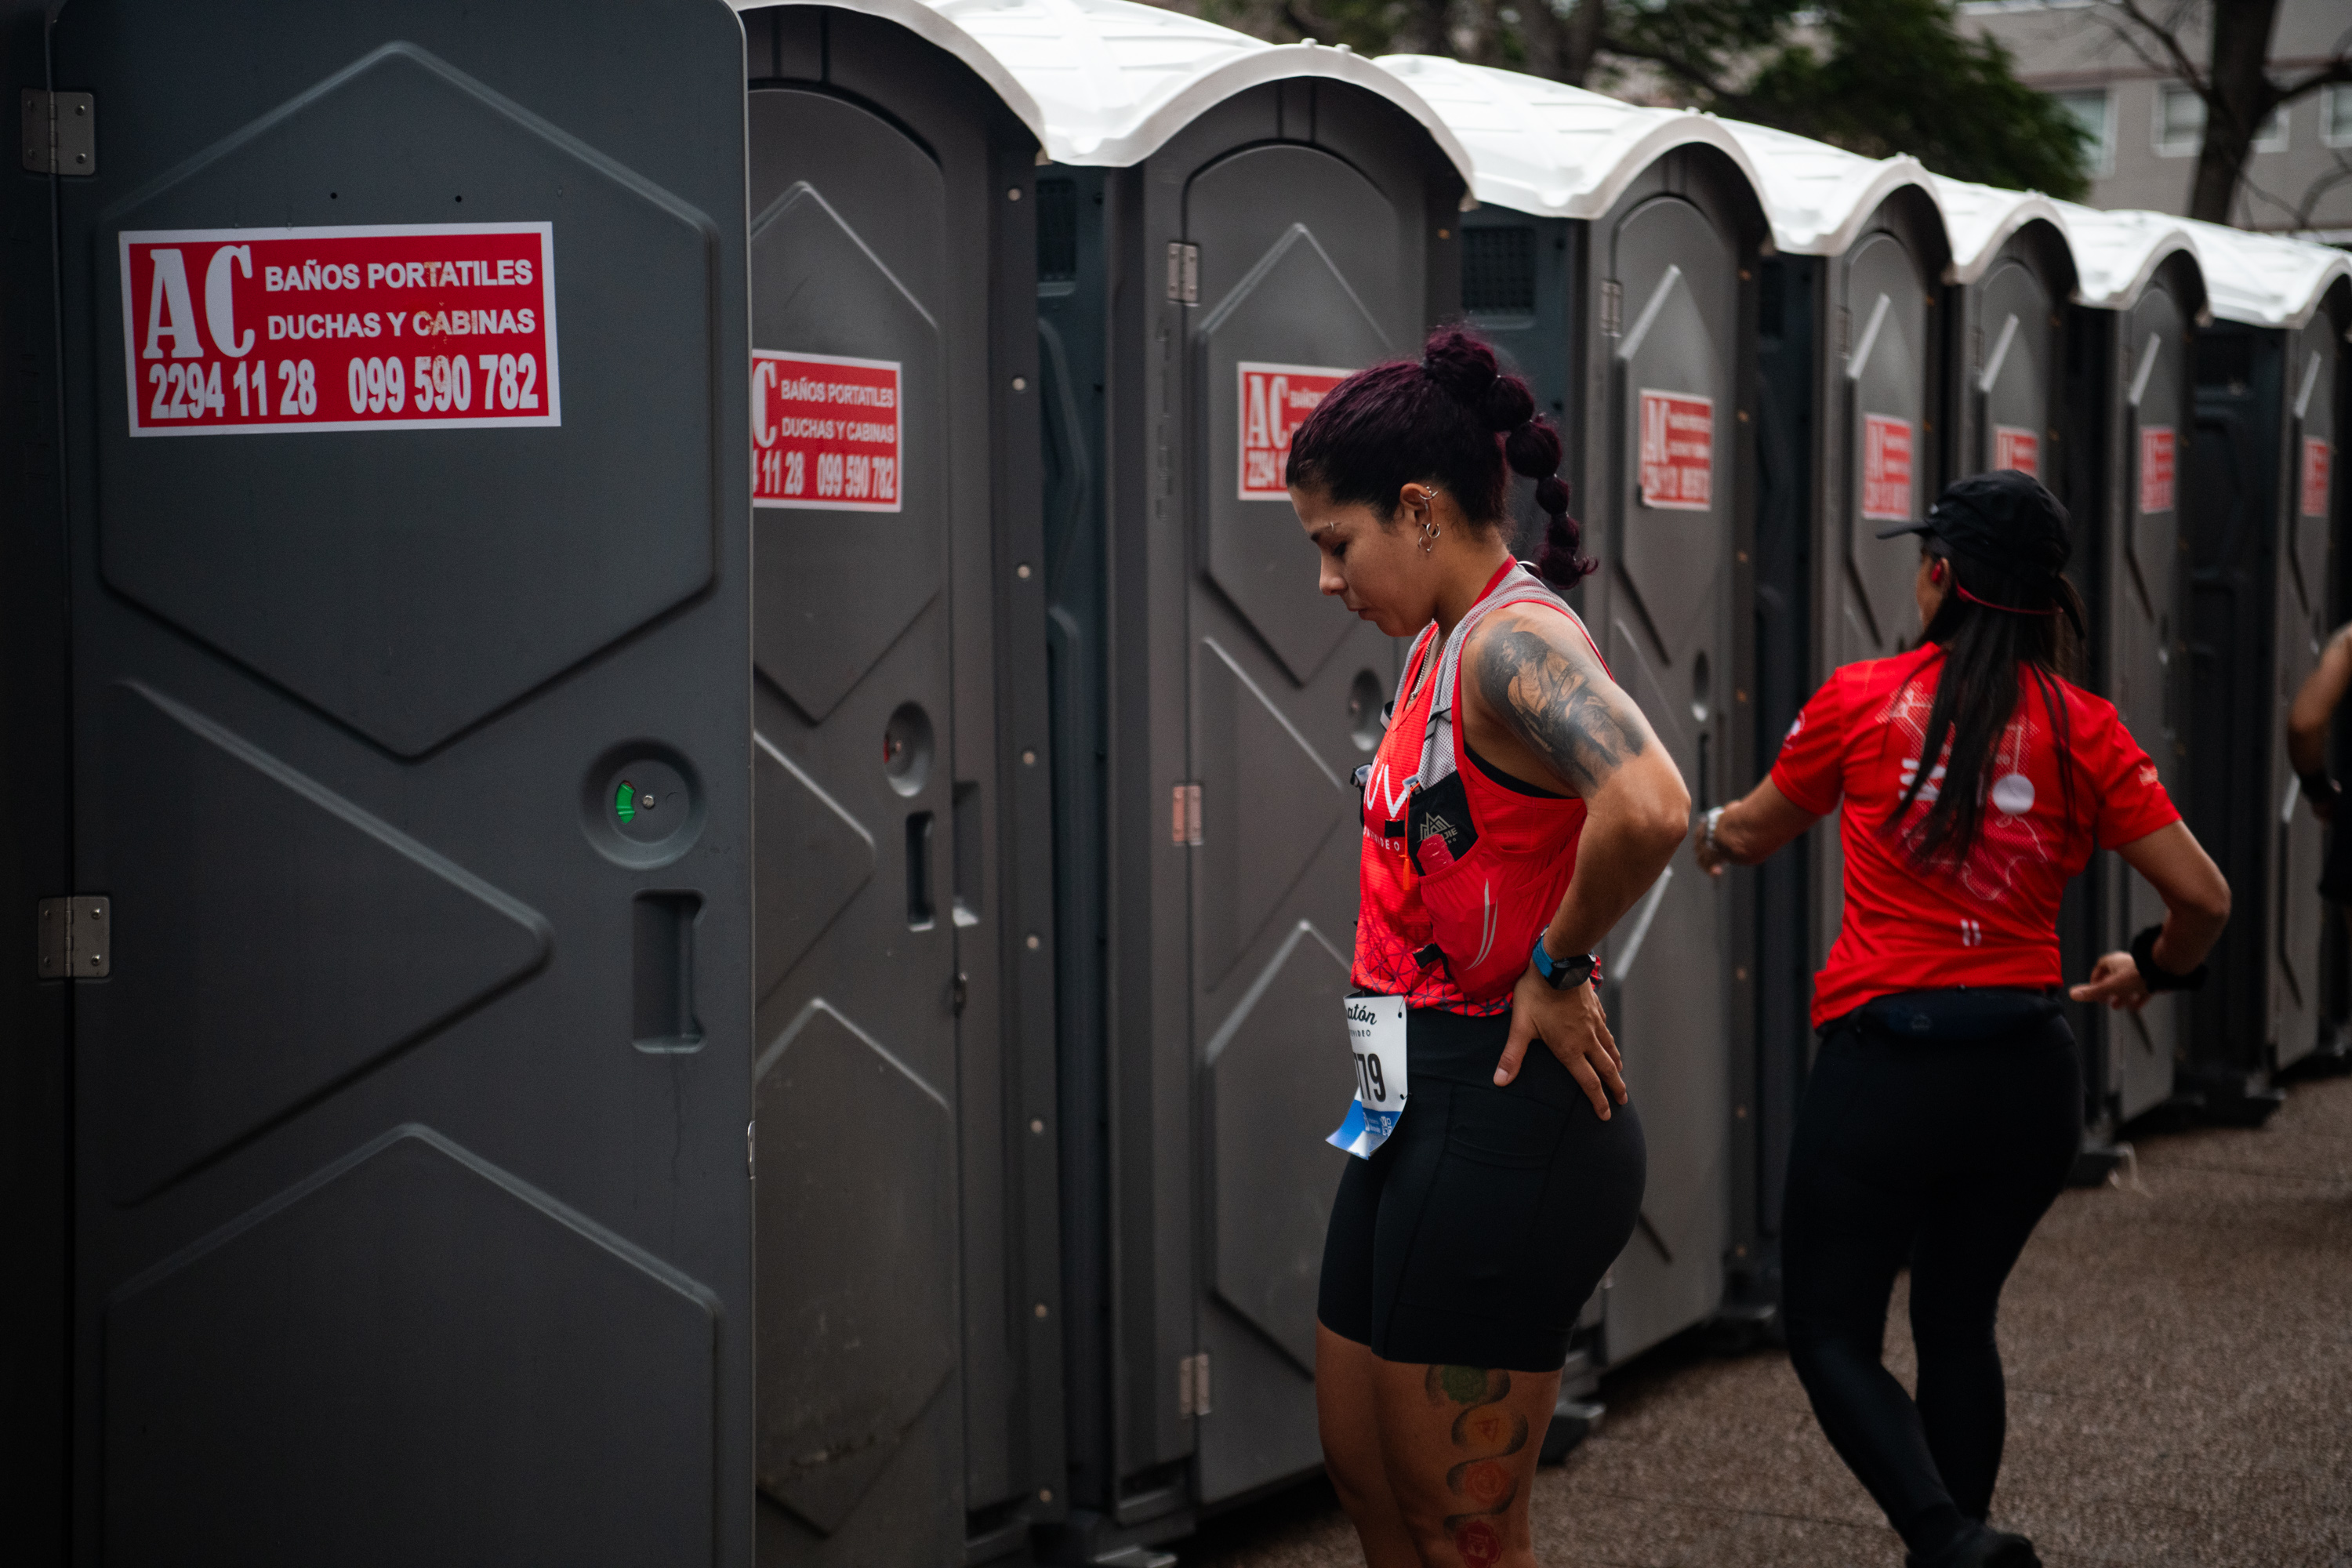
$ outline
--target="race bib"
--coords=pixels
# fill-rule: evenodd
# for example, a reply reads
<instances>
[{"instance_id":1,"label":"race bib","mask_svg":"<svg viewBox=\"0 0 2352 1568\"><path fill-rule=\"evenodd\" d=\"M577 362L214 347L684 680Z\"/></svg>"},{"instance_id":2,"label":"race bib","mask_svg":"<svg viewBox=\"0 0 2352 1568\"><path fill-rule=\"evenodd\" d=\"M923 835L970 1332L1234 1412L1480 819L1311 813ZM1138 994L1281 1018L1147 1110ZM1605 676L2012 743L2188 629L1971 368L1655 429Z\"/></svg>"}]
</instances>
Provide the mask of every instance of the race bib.
<instances>
[{"instance_id":1,"label":"race bib","mask_svg":"<svg viewBox=\"0 0 2352 1568\"><path fill-rule=\"evenodd\" d=\"M1345 1002L1347 1025L1356 1073L1356 1095L1342 1123L1326 1141L1359 1157L1369 1158L1392 1133L1404 1108L1408 1093L1405 1003L1401 995L1349 996Z\"/></svg>"}]
</instances>

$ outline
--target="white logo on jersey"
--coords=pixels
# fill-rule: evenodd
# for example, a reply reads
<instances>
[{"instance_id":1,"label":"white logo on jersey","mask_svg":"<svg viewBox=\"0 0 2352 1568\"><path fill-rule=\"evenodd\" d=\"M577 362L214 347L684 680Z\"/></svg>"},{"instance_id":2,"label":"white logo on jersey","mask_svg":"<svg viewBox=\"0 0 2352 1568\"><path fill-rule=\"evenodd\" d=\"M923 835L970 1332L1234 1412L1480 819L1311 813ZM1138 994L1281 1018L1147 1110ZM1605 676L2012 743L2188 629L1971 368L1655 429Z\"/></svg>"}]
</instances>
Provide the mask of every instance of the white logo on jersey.
<instances>
[{"instance_id":1,"label":"white logo on jersey","mask_svg":"<svg viewBox=\"0 0 2352 1568\"><path fill-rule=\"evenodd\" d=\"M1940 763L1930 771L1927 782L1920 787L1916 799L1921 804L1932 804L1939 795L1941 784L1947 773L1947 766ZM1902 790L1908 791L1916 775L1922 758L1914 755L1903 763L1899 784Z\"/></svg>"},{"instance_id":2,"label":"white logo on jersey","mask_svg":"<svg viewBox=\"0 0 2352 1568\"><path fill-rule=\"evenodd\" d=\"M1979 947L1983 944L1983 929L1980 922L1971 918L1963 917L1958 921L1962 946Z\"/></svg>"},{"instance_id":3,"label":"white logo on jersey","mask_svg":"<svg viewBox=\"0 0 2352 1568\"><path fill-rule=\"evenodd\" d=\"M1399 820L1401 810L1410 799L1415 778L1408 775L1392 793L1389 785L1394 775L1385 762L1375 763L1368 780L1366 800L1379 802L1384 808L1384 820L1392 821Z\"/></svg>"},{"instance_id":4,"label":"white logo on jersey","mask_svg":"<svg viewBox=\"0 0 2352 1568\"><path fill-rule=\"evenodd\" d=\"M2035 799L2035 791L2032 781L2021 773L2012 772L1998 778L1993 784L1990 793L1991 803L2003 814L2012 816L2021 816L2032 809Z\"/></svg>"}]
</instances>

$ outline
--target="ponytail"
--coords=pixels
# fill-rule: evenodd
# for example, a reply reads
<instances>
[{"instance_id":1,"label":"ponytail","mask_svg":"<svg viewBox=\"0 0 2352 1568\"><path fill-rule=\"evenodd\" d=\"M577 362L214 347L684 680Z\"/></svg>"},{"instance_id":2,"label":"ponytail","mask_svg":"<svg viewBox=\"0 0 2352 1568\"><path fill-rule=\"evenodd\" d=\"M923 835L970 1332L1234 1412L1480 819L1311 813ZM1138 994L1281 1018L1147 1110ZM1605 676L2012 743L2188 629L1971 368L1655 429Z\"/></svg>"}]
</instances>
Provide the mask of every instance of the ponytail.
<instances>
[{"instance_id":1,"label":"ponytail","mask_svg":"<svg viewBox=\"0 0 2352 1568\"><path fill-rule=\"evenodd\" d=\"M1526 380L1503 372L1490 344L1459 326L1440 328L1428 338L1421 362L1393 361L1350 375L1328 395L1293 437L1286 479L1290 485L1320 489L1337 502L1370 504L1386 519L1392 516L1399 492L1409 482L1432 482L1450 492L1472 524L1486 531L1504 525L1508 516L1508 475L1513 472L1536 479L1535 500L1548 515L1545 548L1536 569L1550 584L1565 592L1595 569L1596 563L1581 551L1581 529L1570 512L1570 490L1558 472L1563 448L1556 427L1538 413Z\"/></svg>"}]
</instances>

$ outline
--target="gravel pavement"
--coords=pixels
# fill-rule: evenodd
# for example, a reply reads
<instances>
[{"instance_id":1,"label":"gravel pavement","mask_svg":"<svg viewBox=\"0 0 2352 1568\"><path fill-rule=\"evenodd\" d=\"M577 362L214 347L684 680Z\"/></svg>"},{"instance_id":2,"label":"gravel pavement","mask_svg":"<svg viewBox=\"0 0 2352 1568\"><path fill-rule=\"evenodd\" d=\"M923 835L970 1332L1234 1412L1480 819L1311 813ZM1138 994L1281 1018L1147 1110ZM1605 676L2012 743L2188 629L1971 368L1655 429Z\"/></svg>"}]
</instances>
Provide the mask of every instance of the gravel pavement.
<instances>
[{"instance_id":1,"label":"gravel pavement","mask_svg":"<svg viewBox=\"0 0 2352 1568\"><path fill-rule=\"evenodd\" d=\"M1993 1522L2031 1534L2050 1568L2119 1563L2146 1568L2352 1568L2352 1078L2303 1082L2263 1129L2193 1128L2141 1134L2135 1180L2063 1194L2030 1245L2006 1291L2000 1333L2010 1390L2010 1436ZM1776 1350L1715 1357L1696 1342L1674 1342L1604 1381L1605 1420L1564 1466L1540 1470L1532 1502L1538 1554L1553 1568L1900 1568L1900 1542L1823 1441L1785 1356ZM1178 1551L1186 1568L1339 1568L1361 1559L1327 1485L1318 1480L1213 1521ZM1913 1362L1900 1284L1886 1340L1888 1363L1908 1384Z\"/></svg>"}]
</instances>

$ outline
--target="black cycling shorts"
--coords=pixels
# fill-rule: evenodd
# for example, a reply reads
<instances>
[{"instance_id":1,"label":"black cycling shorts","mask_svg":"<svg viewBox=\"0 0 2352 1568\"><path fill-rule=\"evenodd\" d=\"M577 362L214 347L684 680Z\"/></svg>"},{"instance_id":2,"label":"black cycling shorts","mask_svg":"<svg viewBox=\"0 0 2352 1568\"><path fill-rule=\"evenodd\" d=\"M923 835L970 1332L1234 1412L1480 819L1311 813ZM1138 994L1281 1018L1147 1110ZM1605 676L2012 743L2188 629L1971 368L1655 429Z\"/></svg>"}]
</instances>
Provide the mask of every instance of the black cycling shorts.
<instances>
[{"instance_id":1,"label":"black cycling shorts","mask_svg":"<svg viewBox=\"0 0 2352 1568\"><path fill-rule=\"evenodd\" d=\"M1470 1017L1437 1010L1413 1010L1407 1015L1408 1101L1394 1134L1368 1159L1348 1158L1327 1235L1317 1310L1324 1326L1389 1361L1544 1373L1562 1367L1577 1315L1633 1231L1643 1190L1646 1157L1641 1121L1629 1103L1601 1121L1577 1081L1539 1041L1531 1046L1517 1079L1499 1089L1491 1079L1509 1032L1509 1016Z\"/></svg>"}]
</instances>

